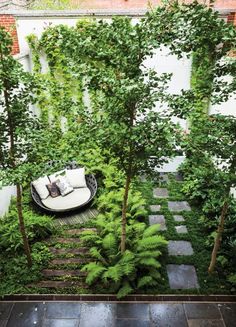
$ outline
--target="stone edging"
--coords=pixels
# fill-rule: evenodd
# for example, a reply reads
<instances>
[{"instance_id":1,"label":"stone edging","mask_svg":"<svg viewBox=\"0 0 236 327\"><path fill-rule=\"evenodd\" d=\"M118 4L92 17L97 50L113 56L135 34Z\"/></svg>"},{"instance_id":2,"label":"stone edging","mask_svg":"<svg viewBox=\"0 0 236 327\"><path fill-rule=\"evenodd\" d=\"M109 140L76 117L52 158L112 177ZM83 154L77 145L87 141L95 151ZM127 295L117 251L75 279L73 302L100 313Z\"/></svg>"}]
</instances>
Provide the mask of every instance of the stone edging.
<instances>
[{"instance_id":1,"label":"stone edging","mask_svg":"<svg viewBox=\"0 0 236 327\"><path fill-rule=\"evenodd\" d=\"M77 17L82 16L80 17L93 16L103 17L122 16L139 17L143 17L147 11L147 9L132 9L126 10L116 9L110 10L112 9L90 9L68 10L12 10L0 10L0 15L12 15L19 18L30 18L35 17L42 18L51 17L49 18L56 17ZM226 17L233 9L218 9L219 12L222 17Z\"/></svg>"},{"instance_id":2,"label":"stone edging","mask_svg":"<svg viewBox=\"0 0 236 327\"><path fill-rule=\"evenodd\" d=\"M88 16L124 16L129 16L133 17L138 16L136 17L144 16L147 11L146 9L138 9L122 10L112 9L114 10L108 9L81 9L79 10L10 10L0 11L0 14L5 15L3 14L8 14L12 15L16 17L25 18L30 17L28 18L35 17L44 17L42 18L49 17L70 17L70 18L74 17L83 16L81 17Z\"/></svg>"},{"instance_id":3,"label":"stone edging","mask_svg":"<svg viewBox=\"0 0 236 327\"><path fill-rule=\"evenodd\" d=\"M16 302L25 301L69 301L92 302L138 302L142 303L146 302L150 303L151 302L206 302L236 302L236 295L167 295L144 295L140 294L134 295L130 295L125 298L121 300L117 300L116 295L112 294L84 294L78 295L70 294L66 295L60 294L24 294L26 295L19 294L14 295L6 295L0 298L0 302L3 301L12 301Z\"/></svg>"}]
</instances>

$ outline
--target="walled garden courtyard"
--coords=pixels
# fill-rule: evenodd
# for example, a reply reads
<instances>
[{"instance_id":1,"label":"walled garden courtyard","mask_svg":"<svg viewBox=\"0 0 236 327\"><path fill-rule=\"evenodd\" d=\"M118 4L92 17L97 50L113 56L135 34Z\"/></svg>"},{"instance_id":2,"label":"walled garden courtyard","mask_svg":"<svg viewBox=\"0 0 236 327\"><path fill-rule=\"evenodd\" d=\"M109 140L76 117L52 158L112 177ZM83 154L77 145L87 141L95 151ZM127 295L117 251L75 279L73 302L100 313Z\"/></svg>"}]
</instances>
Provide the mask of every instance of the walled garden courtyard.
<instances>
[{"instance_id":1,"label":"walled garden courtyard","mask_svg":"<svg viewBox=\"0 0 236 327\"><path fill-rule=\"evenodd\" d=\"M103 299L117 301L139 301L142 296L205 296L214 297L213 303L223 296L233 299L236 292L236 114L227 113L227 101L235 101L236 89L236 31L234 26L225 22L216 11L196 2L192 4L174 3L151 10L138 20L120 16L109 19L80 18L74 27L64 24L47 24L40 35L31 33L27 35L32 71L27 73L11 53L12 43L10 34L0 27L0 176L2 186L15 185L15 193L8 211L0 220L0 295L6 299L19 295L53 297L69 295L91 297L98 295ZM177 61L186 62L191 67L188 79L189 87L174 91L173 82L178 85L183 79L158 66L158 54L167 53ZM216 326L231 326L235 318L235 304L229 304L230 309L209 304L207 320L215 320ZM71 312L71 317L50 315L50 305L31 306L33 311L42 310L45 314L42 319L36 314L35 322L60 319L76 319L76 312L83 317L99 309L84 305ZM179 304L174 312L180 313L179 326L204 326L191 321L205 317L193 315L202 308ZM14 326L14 316L24 309L15 305L0 305L0 326ZM156 317L156 307L148 304L140 307L140 326L148 326L148 322L166 325ZM131 317L114 304L103 307L109 318L116 310L116 323L123 327ZM170 313L173 327L177 324L171 308ZM54 313L60 311L60 305L56 304Z\"/></svg>"}]
</instances>

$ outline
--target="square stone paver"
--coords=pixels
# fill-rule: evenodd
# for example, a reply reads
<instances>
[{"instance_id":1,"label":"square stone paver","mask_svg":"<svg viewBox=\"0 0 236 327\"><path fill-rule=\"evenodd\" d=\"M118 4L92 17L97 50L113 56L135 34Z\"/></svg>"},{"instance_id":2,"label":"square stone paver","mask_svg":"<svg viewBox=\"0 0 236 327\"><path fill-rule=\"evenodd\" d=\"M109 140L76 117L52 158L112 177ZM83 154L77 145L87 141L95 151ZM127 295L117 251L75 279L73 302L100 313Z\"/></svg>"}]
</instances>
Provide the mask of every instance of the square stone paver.
<instances>
[{"instance_id":1,"label":"square stone paver","mask_svg":"<svg viewBox=\"0 0 236 327\"><path fill-rule=\"evenodd\" d=\"M43 327L78 327L78 319L45 319L44 322Z\"/></svg>"},{"instance_id":2,"label":"square stone paver","mask_svg":"<svg viewBox=\"0 0 236 327\"><path fill-rule=\"evenodd\" d=\"M165 220L164 215L149 215L149 225L160 224L160 231L163 231L167 229L166 225L166 221Z\"/></svg>"},{"instance_id":3,"label":"square stone paver","mask_svg":"<svg viewBox=\"0 0 236 327\"><path fill-rule=\"evenodd\" d=\"M45 315L47 319L51 319L68 318L72 319L73 318L79 318L80 316L80 311L81 307L80 303L62 302L49 302L51 303L47 303L46 310L46 315Z\"/></svg>"},{"instance_id":4,"label":"square stone paver","mask_svg":"<svg viewBox=\"0 0 236 327\"><path fill-rule=\"evenodd\" d=\"M174 220L177 222L181 222L185 221L184 217L181 215L173 215Z\"/></svg>"},{"instance_id":5,"label":"square stone paver","mask_svg":"<svg viewBox=\"0 0 236 327\"><path fill-rule=\"evenodd\" d=\"M211 303L187 303L185 304L184 305L185 311L188 319L221 319L221 315L218 307L217 304Z\"/></svg>"},{"instance_id":6,"label":"square stone paver","mask_svg":"<svg viewBox=\"0 0 236 327\"><path fill-rule=\"evenodd\" d=\"M117 306L116 310L116 314L118 319L141 319L148 320L149 318L149 306L148 304L140 303L137 304L133 303L118 303Z\"/></svg>"},{"instance_id":7,"label":"square stone paver","mask_svg":"<svg viewBox=\"0 0 236 327\"><path fill-rule=\"evenodd\" d=\"M11 310L12 310L13 304L14 303L0 303L0 320L5 320L5 319L7 320L9 318Z\"/></svg>"},{"instance_id":8,"label":"square stone paver","mask_svg":"<svg viewBox=\"0 0 236 327\"><path fill-rule=\"evenodd\" d=\"M81 314L79 326L88 327L96 326L97 327L104 327L108 326L111 327L115 327L115 310L116 307L115 304L97 303L83 303L81 306Z\"/></svg>"},{"instance_id":9,"label":"square stone paver","mask_svg":"<svg viewBox=\"0 0 236 327\"><path fill-rule=\"evenodd\" d=\"M169 282L170 288L173 289L186 289L199 288L196 272L195 267L192 265L180 265L171 264L167 265L167 271Z\"/></svg>"},{"instance_id":10,"label":"square stone paver","mask_svg":"<svg viewBox=\"0 0 236 327\"><path fill-rule=\"evenodd\" d=\"M174 241L170 240L168 244L168 251L169 255L177 256L180 255L192 255L193 253L193 251L191 243L187 241Z\"/></svg>"},{"instance_id":11,"label":"square stone paver","mask_svg":"<svg viewBox=\"0 0 236 327\"><path fill-rule=\"evenodd\" d=\"M162 182L167 183L169 180L168 175L165 173L160 173L160 179L159 177L160 182Z\"/></svg>"},{"instance_id":12,"label":"square stone paver","mask_svg":"<svg viewBox=\"0 0 236 327\"><path fill-rule=\"evenodd\" d=\"M151 326L162 327L188 327L187 321L183 306L182 304L150 304L150 308L151 322L152 322Z\"/></svg>"},{"instance_id":13,"label":"square stone paver","mask_svg":"<svg viewBox=\"0 0 236 327\"><path fill-rule=\"evenodd\" d=\"M138 319L140 320L134 319L116 319L116 323L115 326L118 327L151 327L150 321L148 320ZM105 325L104 327L106 327Z\"/></svg>"},{"instance_id":14,"label":"square stone paver","mask_svg":"<svg viewBox=\"0 0 236 327\"><path fill-rule=\"evenodd\" d=\"M168 206L169 210L173 212L186 211L191 211L191 209L187 201L168 201Z\"/></svg>"},{"instance_id":15,"label":"square stone paver","mask_svg":"<svg viewBox=\"0 0 236 327\"><path fill-rule=\"evenodd\" d=\"M223 320L217 319L192 319L188 320L188 327L225 327Z\"/></svg>"},{"instance_id":16,"label":"square stone paver","mask_svg":"<svg viewBox=\"0 0 236 327\"><path fill-rule=\"evenodd\" d=\"M12 309L10 317L7 326L10 327L17 327L36 326L42 326L44 313L45 305L42 303L38 303L34 302L30 303L24 302L18 302L20 303L15 303Z\"/></svg>"},{"instance_id":17,"label":"square stone paver","mask_svg":"<svg viewBox=\"0 0 236 327\"><path fill-rule=\"evenodd\" d=\"M188 233L187 227L185 225L181 225L179 226L175 226L176 232L179 234L184 234Z\"/></svg>"},{"instance_id":18,"label":"square stone paver","mask_svg":"<svg viewBox=\"0 0 236 327\"><path fill-rule=\"evenodd\" d=\"M183 181L183 175L181 173L177 172L176 174L175 172L175 176L174 174L176 181Z\"/></svg>"},{"instance_id":19,"label":"square stone paver","mask_svg":"<svg viewBox=\"0 0 236 327\"><path fill-rule=\"evenodd\" d=\"M167 198L169 194L168 195L168 190L165 188L154 188L153 190L153 194L154 198Z\"/></svg>"},{"instance_id":20,"label":"square stone paver","mask_svg":"<svg viewBox=\"0 0 236 327\"><path fill-rule=\"evenodd\" d=\"M157 212L161 210L161 205L150 205L150 208L151 212Z\"/></svg>"},{"instance_id":21,"label":"square stone paver","mask_svg":"<svg viewBox=\"0 0 236 327\"><path fill-rule=\"evenodd\" d=\"M236 303L225 303L221 305L220 304L219 308L221 312L226 327L231 327L235 326L236 318Z\"/></svg>"}]
</instances>

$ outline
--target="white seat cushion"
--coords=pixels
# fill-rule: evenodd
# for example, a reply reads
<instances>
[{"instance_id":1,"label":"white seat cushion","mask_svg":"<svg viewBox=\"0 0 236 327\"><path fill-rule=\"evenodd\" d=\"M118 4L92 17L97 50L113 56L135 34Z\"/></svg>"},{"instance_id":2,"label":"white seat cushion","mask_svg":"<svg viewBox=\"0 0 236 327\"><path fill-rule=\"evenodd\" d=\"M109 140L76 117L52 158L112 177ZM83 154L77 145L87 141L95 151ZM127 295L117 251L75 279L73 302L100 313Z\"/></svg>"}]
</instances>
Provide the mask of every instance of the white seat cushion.
<instances>
[{"instance_id":1,"label":"white seat cushion","mask_svg":"<svg viewBox=\"0 0 236 327\"><path fill-rule=\"evenodd\" d=\"M50 182L47 176L44 176L39 178L32 183L36 190L38 194L41 199L42 200L46 199L49 195L49 191L46 185L50 183Z\"/></svg>"},{"instance_id":2,"label":"white seat cushion","mask_svg":"<svg viewBox=\"0 0 236 327\"><path fill-rule=\"evenodd\" d=\"M85 203L89 200L91 193L88 187L84 188L80 188L76 189L71 193L65 196L64 197L60 196L53 198L50 196L46 199L41 201L46 207L51 209L54 210L62 210L72 209L77 207Z\"/></svg>"},{"instance_id":3,"label":"white seat cushion","mask_svg":"<svg viewBox=\"0 0 236 327\"><path fill-rule=\"evenodd\" d=\"M73 169L69 170L68 168L66 171L66 177L68 181L73 188L80 188L87 187L86 183L85 174L85 168L83 167L84 168Z\"/></svg>"},{"instance_id":4,"label":"white seat cushion","mask_svg":"<svg viewBox=\"0 0 236 327\"><path fill-rule=\"evenodd\" d=\"M59 176L58 178L59 179L55 181L55 183L59 189L62 196L65 196L74 191L74 189L69 183L67 179L63 176Z\"/></svg>"},{"instance_id":5,"label":"white seat cushion","mask_svg":"<svg viewBox=\"0 0 236 327\"><path fill-rule=\"evenodd\" d=\"M52 183L56 181L57 179L58 181L58 177L62 175L63 177L65 174L65 170L66 169L62 170L56 172L49 176L49 178L51 182Z\"/></svg>"}]
</instances>

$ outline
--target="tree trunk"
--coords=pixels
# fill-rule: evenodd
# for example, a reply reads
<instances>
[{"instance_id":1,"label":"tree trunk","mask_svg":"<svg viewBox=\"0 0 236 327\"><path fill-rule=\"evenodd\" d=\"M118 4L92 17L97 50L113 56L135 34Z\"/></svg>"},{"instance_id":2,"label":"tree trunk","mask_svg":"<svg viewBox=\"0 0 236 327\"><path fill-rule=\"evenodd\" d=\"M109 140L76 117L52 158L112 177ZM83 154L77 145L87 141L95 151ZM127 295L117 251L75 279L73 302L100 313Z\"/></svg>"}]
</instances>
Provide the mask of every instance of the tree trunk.
<instances>
[{"instance_id":1,"label":"tree trunk","mask_svg":"<svg viewBox=\"0 0 236 327\"><path fill-rule=\"evenodd\" d=\"M211 257L211 261L209 266L208 268L208 272L211 273L213 272L215 267L218 250L219 250L222 237L222 234L224 229L224 225L225 219L228 209L229 203L229 199L225 200L224 204L222 208L219 225L218 224L217 234L215 240L213 249Z\"/></svg>"},{"instance_id":2,"label":"tree trunk","mask_svg":"<svg viewBox=\"0 0 236 327\"><path fill-rule=\"evenodd\" d=\"M131 175L129 174L127 174L126 178L125 191L123 199L122 210L122 224L121 241L121 253L124 253L126 249L126 226L127 220L126 216L128 203L128 198L129 190L131 179Z\"/></svg>"},{"instance_id":3,"label":"tree trunk","mask_svg":"<svg viewBox=\"0 0 236 327\"><path fill-rule=\"evenodd\" d=\"M17 208L19 223L19 228L22 236L23 242L24 251L27 258L28 266L29 268L32 267L32 261L28 239L25 231L25 227L24 222L22 208L22 197L21 188L19 184L18 183L16 187L17 189Z\"/></svg>"}]
</instances>

